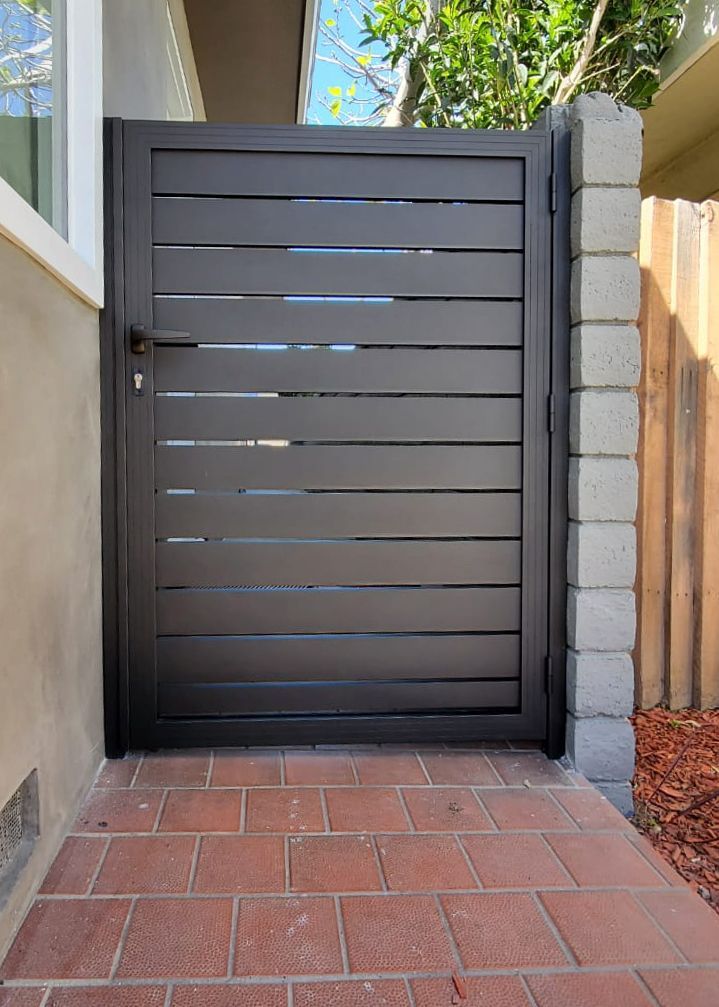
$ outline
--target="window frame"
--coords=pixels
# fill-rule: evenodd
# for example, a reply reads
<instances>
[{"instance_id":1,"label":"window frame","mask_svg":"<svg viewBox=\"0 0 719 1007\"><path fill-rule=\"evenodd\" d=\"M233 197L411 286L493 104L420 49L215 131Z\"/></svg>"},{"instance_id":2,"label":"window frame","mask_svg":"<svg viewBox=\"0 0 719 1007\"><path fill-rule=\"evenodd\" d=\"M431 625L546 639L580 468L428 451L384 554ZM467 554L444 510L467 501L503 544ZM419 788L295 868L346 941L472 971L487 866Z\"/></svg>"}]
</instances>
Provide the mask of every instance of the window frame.
<instances>
[{"instance_id":1,"label":"window frame","mask_svg":"<svg viewBox=\"0 0 719 1007\"><path fill-rule=\"evenodd\" d=\"M102 0L67 0L64 22L66 79L64 91L66 150L67 240L4 180L0 177L0 234L25 251L76 294L94 307L103 307L103 281L102 163Z\"/></svg>"}]
</instances>

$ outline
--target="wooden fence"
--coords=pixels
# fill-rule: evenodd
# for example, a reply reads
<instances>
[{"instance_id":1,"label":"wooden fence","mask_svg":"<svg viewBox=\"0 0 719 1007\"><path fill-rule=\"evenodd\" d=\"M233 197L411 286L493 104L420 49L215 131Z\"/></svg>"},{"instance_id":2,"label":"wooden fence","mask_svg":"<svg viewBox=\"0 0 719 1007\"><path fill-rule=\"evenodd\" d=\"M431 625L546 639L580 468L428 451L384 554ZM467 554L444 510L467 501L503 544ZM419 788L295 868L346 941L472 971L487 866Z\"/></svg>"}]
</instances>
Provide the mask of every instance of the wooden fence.
<instances>
[{"instance_id":1,"label":"wooden fence","mask_svg":"<svg viewBox=\"0 0 719 1007\"><path fill-rule=\"evenodd\" d=\"M719 707L719 202L694 203L650 198L643 202L640 253L642 275L640 421L637 597L639 608L636 658L638 706L647 708L663 702L674 710L693 705L703 708Z\"/></svg>"}]
</instances>

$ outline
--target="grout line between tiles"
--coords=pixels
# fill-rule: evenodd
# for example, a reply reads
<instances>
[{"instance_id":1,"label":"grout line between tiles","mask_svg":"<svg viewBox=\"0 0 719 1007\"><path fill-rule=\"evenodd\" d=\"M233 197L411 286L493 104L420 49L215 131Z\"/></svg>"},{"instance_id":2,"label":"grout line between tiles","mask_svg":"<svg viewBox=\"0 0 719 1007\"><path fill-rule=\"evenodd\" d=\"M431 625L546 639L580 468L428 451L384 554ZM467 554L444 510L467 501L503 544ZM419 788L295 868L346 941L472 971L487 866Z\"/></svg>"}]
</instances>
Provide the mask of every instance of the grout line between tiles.
<instances>
[{"instance_id":1,"label":"grout line between tiles","mask_svg":"<svg viewBox=\"0 0 719 1007\"><path fill-rule=\"evenodd\" d=\"M170 1007L174 991L173 984L168 984L163 1007Z\"/></svg>"},{"instance_id":2,"label":"grout line between tiles","mask_svg":"<svg viewBox=\"0 0 719 1007\"><path fill-rule=\"evenodd\" d=\"M416 1003L412 986L409 979L405 975L404 979L404 983L408 1001L409 1007L416 1007Z\"/></svg>"},{"instance_id":3,"label":"grout line between tiles","mask_svg":"<svg viewBox=\"0 0 719 1007\"><path fill-rule=\"evenodd\" d=\"M635 968L630 971L653 1007L662 1007L649 986L644 979L638 968Z\"/></svg>"},{"instance_id":4,"label":"grout line between tiles","mask_svg":"<svg viewBox=\"0 0 719 1007\"><path fill-rule=\"evenodd\" d=\"M279 754L280 778L280 786L286 786L286 775L285 754L283 750Z\"/></svg>"},{"instance_id":5,"label":"grout line between tiles","mask_svg":"<svg viewBox=\"0 0 719 1007\"><path fill-rule=\"evenodd\" d=\"M291 888L291 872L289 847L290 839L289 835L285 834L283 844L284 866L285 888L285 893L289 895Z\"/></svg>"},{"instance_id":6,"label":"grout line between tiles","mask_svg":"<svg viewBox=\"0 0 719 1007\"><path fill-rule=\"evenodd\" d=\"M324 787L319 787L319 796L323 819L325 832L329 834L331 830L328 810L325 791Z\"/></svg>"},{"instance_id":7,"label":"grout line between tiles","mask_svg":"<svg viewBox=\"0 0 719 1007\"><path fill-rule=\"evenodd\" d=\"M350 967L348 950L346 940L346 935L340 899L336 894L333 898L335 908L336 918L340 948L344 973L350 975Z\"/></svg>"},{"instance_id":8,"label":"grout line between tiles","mask_svg":"<svg viewBox=\"0 0 719 1007\"><path fill-rule=\"evenodd\" d=\"M529 1005L532 1007L539 1007L539 1006L530 988L525 975L519 974L518 976Z\"/></svg>"},{"instance_id":9,"label":"grout line between tiles","mask_svg":"<svg viewBox=\"0 0 719 1007\"><path fill-rule=\"evenodd\" d=\"M388 892L388 885L377 843L377 836L374 834L369 834L369 839L377 868L381 885L384 892Z\"/></svg>"},{"instance_id":10,"label":"grout line between tiles","mask_svg":"<svg viewBox=\"0 0 719 1007\"><path fill-rule=\"evenodd\" d=\"M548 837L539 832L539 837L540 841L556 864L568 878L576 884L577 888L582 888L581 884L568 865L564 863L559 855L549 841ZM570 835L574 835L574 833L567 833Z\"/></svg>"},{"instance_id":11,"label":"grout line between tiles","mask_svg":"<svg viewBox=\"0 0 719 1007\"><path fill-rule=\"evenodd\" d=\"M555 938L570 964L576 967L581 966L571 949L561 934L557 926L539 897L539 892L535 890L528 893L543 919Z\"/></svg>"},{"instance_id":12,"label":"grout line between tiles","mask_svg":"<svg viewBox=\"0 0 719 1007\"><path fill-rule=\"evenodd\" d=\"M109 977L110 981L115 978L124 950L127 937L135 910L137 900L132 897L125 921L123 926L110 970Z\"/></svg>"},{"instance_id":13,"label":"grout line between tiles","mask_svg":"<svg viewBox=\"0 0 719 1007\"><path fill-rule=\"evenodd\" d=\"M415 833L417 832L415 824L405 798L403 790L398 784L396 790L398 800L406 817L410 832Z\"/></svg>"},{"instance_id":14,"label":"grout line between tiles","mask_svg":"<svg viewBox=\"0 0 719 1007\"><path fill-rule=\"evenodd\" d=\"M170 789L165 789L159 803L158 809L153 828L151 830L153 834L157 833L167 803L169 798Z\"/></svg>"},{"instance_id":15,"label":"grout line between tiles","mask_svg":"<svg viewBox=\"0 0 719 1007\"><path fill-rule=\"evenodd\" d=\"M130 781L128 789L134 788L137 781L140 770L145 758L143 753L138 760L136 765L135 770Z\"/></svg>"},{"instance_id":16,"label":"grout line between tiles","mask_svg":"<svg viewBox=\"0 0 719 1007\"><path fill-rule=\"evenodd\" d=\"M682 964L693 964L681 950L669 934L661 924L650 912L637 895L636 890L628 890L631 898L640 909L644 916L649 919L679 957ZM663 891L670 891L666 886Z\"/></svg>"},{"instance_id":17,"label":"grout line between tiles","mask_svg":"<svg viewBox=\"0 0 719 1007\"><path fill-rule=\"evenodd\" d=\"M243 788L241 792L240 809L240 814L239 833L246 834L247 815L248 788Z\"/></svg>"},{"instance_id":18,"label":"grout line between tiles","mask_svg":"<svg viewBox=\"0 0 719 1007\"><path fill-rule=\"evenodd\" d=\"M205 789L209 789L211 784L211 780L214 769L214 764L215 756L214 751L210 752L209 760L206 772Z\"/></svg>"},{"instance_id":19,"label":"grout line between tiles","mask_svg":"<svg viewBox=\"0 0 719 1007\"><path fill-rule=\"evenodd\" d=\"M459 833L453 834L456 843L466 863L471 875L475 882L478 889L483 891L485 888L481 881L473 863L462 841L461 834Z\"/></svg>"},{"instance_id":20,"label":"grout line between tiles","mask_svg":"<svg viewBox=\"0 0 719 1007\"><path fill-rule=\"evenodd\" d=\"M456 968L460 974L464 974L464 970L462 958L451 927L440 898L435 892L432 896L443 928L447 937L455 963Z\"/></svg>"},{"instance_id":21,"label":"grout line between tiles","mask_svg":"<svg viewBox=\"0 0 719 1007\"><path fill-rule=\"evenodd\" d=\"M234 972L234 965L236 954L236 950L238 923L240 907L240 897L234 897L232 901L232 910L228 957L227 977L232 979Z\"/></svg>"},{"instance_id":22,"label":"grout line between tiles","mask_svg":"<svg viewBox=\"0 0 719 1007\"><path fill-rule=\"evenodd\" d=\"M433 782L422 757L419 751L414 752L415 757L419 763L429 785L433 785Z\"/></svg>"},{"instance_id":23,"label":"grout line between tiles","mask_svg":"<svg viewBox=\"0 0 719 1007\"><path fill-rule=\"evenodd\" d=\"M199 858L200 849L202 841L202 834L197 834L195 842L188 879L187 892L188 896L193 891Z\"/></svg>"},{"instance_id":24,"label":"grout line between tiles","mask_svg":"<svg viewBox=\"0 0 719 1007\"><path fill-rule=\"evenodd\" d=\"M88 886L85 893L85 897L90 896L93 892L95 885L103 867L112 841L113 836L107 836L105 846L98 861L98 863L92 875Z\"/></svg>"}]
</instances>

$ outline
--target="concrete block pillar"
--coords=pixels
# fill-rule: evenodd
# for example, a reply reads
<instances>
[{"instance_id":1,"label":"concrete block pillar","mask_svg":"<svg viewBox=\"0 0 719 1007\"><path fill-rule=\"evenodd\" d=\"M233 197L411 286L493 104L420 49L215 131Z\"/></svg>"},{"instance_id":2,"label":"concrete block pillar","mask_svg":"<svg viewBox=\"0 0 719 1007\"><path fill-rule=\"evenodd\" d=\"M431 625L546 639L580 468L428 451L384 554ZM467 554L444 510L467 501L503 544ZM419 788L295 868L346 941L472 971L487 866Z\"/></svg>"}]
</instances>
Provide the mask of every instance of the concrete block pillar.
<instances>
[{"instance_id":1,"label":"concrete block pillar","mask_svg":"<svg viewBox=\"0 0 719 1007\"><path fill-rule=\"evenodd\" d=\"M626 814L632 809L630 782L634 764L634 737L627 719L632 710L634 679L631 651L634 645L637 475L638 402L636 392L640 368L640 345L636 322L639 310L640 274L635 254L639 243L642 127L639 114L598 93L579 96L569 109L572 195L571 242L571 370L567 642L567 756Z\"/></svg>"}]
</instances>

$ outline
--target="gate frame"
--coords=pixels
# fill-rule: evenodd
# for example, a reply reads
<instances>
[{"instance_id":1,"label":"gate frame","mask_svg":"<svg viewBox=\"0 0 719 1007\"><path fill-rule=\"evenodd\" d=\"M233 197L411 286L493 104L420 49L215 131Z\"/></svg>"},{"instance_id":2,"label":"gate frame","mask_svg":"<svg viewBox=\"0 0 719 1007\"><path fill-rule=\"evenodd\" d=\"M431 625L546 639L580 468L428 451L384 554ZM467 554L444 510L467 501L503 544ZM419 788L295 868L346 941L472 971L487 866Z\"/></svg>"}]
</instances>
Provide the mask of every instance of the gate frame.
<instances>
[{"instance_id":1,"label":"gate frame","mask_svg":"<svg viewBox=\"0 0 719 1007\"><path fill-rule=\"evenodd\" d=\"M486 130L351 129L339 127L267 126L153 123L106 119L104 124L105 306L101 314L100 336L103 587L103 661L106 755L111 758L123 756L131 747L130 721L129 558L126 428L126 343L129 323L140 319L125 319L124 224L126 206L132 213L135 191L123 168L128 130L135 156L154 147L190 147L187 131L192 130L199 148L350 153L446 154L449 135L455 154L471 154L470 143L481 139L483 148L497 139L497 155L508 153L505 140ZM551 214L548 230L551 303L545 310L549 339L550 435L547 439L548 475L547 583L536 585L547 594L546 661L545 666L546 722L545 751L554 759L565 752L566 703L565 698L567 493L569 393L569 214L570 210L569 133L563 120L548 115L529 132L513 134L511 153L519 157L544 146L550 164L548 202ZM392 715L396 740L521 737L521 714L449 714L421 716L422 727L412 725L413 715ZM361 717L354 718L361 731L346 738L347 743L387 740L361 728ZM312 743L312 737L299 725L294 743ZM248 744L268 744L259 724ZM171 726L164 740L168 748L181 742ZM193 742L204 745L200 724ZM324 741L345 741L328 733ZM297 137L304 136L309 142L297 147Z\"/></svg>"}]
</instances>

